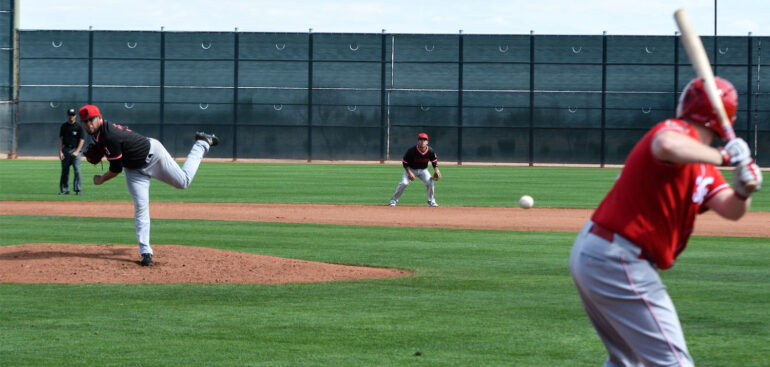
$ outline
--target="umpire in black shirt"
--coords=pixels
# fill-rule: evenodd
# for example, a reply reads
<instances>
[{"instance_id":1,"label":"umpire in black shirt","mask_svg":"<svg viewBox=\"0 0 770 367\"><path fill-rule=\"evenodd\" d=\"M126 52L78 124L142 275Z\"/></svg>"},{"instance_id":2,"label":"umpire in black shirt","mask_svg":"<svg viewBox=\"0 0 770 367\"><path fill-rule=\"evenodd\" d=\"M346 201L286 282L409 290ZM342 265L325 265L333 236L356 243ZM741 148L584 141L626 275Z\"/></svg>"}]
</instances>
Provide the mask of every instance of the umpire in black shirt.
<instances>
[{"instance_id":1,"label":"umpire in black shirt","mask_svg":"<svg viewBox=\"0 0 770 367\"><path fill-rule=\"evenodd\" d=\"M69 194L69 188L68 184L69 178L69 167L73 166L74 175L73 186L76 195L81 195L81 172L80 168L81 156L81 150L83 146L85 137L83 128L80 124L76 122L77 114L75 109L70 108L67 112L68 120L61 125L59 137L59 158L61 162L60 195L64 195Z\"/></svg>"}]
</instances>

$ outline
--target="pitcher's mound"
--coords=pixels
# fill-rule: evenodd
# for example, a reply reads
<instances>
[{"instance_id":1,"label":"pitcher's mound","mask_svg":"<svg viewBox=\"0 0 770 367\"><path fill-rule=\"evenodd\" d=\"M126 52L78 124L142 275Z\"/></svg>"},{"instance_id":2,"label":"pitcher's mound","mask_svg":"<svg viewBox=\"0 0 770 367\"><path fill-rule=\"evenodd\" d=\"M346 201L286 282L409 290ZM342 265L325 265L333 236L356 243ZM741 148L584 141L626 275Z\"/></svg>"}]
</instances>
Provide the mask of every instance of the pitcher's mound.
<instances>
[{"instance_id":1,"label":"pitcher's mound","mask_svg":"<svg viewBox=\"0 0 770 367\"><path fill-rule=\"evenodd\" d=\"M53 244L25 244L21 245L0 246L0 282L31 283L260 283L271 284L301 282L315 282L408 276L411 272L394 269L339 265L207 248L175 245L153 245L155 266L142 268L139 264L138 246L114 245Z\"/></svg>"}]
</instances>

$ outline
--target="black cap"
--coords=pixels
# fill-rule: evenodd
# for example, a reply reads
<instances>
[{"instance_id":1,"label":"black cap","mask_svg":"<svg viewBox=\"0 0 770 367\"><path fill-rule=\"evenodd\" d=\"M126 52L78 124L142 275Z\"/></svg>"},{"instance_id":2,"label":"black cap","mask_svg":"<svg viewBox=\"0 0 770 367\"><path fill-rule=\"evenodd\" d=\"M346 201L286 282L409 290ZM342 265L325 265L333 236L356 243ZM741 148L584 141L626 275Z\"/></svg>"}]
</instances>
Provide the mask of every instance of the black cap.
<instances>
[{"instance_id":1,"label":"black cap","mask_svg":"<svg viewBox=\"0 0 770 367\"><path fill-rule=\"evenodd\" d=\"M77 114L74 108L70 108L69 110L68 108L67 115L71 116L75 116Z\"/></svg>"}]
</instances>

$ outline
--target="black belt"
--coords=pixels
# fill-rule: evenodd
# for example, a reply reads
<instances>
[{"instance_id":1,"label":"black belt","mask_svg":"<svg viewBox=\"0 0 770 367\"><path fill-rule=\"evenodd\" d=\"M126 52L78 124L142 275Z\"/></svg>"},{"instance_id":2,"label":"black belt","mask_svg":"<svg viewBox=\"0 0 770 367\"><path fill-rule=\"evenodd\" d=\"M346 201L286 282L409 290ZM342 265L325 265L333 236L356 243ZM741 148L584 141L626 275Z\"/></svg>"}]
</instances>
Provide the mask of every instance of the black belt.
<instances>
[{"instance_id":1,"label":"black belt","mask_svg":"<svg viewBox=\"0 0 770 367\"><path fill-rule=\"evenodd\" d=\"M615 233L610 230L600 226L594 222L589 230L589 232L611 243L614 241ZM646 260L654 265L656 264L648 252L640 247L640 254L637 258ZM634 245L638 247L635 243Z\"/></svg>"}]
</instances>

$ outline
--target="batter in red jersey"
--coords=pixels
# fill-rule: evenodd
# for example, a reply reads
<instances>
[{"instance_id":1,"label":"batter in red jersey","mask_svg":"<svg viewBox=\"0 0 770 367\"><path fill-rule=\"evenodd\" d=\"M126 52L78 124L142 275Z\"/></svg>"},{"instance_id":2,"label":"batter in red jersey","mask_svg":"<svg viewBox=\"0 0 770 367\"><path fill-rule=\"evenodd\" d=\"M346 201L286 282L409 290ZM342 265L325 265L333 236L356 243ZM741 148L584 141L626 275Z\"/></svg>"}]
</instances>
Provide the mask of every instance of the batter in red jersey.
<instances>
[{"instance_id":1,"label":"batter in red jersey","mask_svg":"<svg viewBox=\"0 0 770 367\"><path fill-rule=\"evenodd\" d=\"M752 161L749 146L740 138L730 141L721 150L709 146L717 136L725 140L725 134L711 106L700 78L689 83L683 92L677 108L677 118L658 123L633 148L616 183L601 203L576 239L570 257L570 270L585 310L610 355L603 366L693 366L693 360L688 351L677 312L656 270L670 268L686 246L693 229L696 215L711 209L724 218L737 221L749 210L752 192L745 189L746 182L755 181L761 186L762 176L758 166ZM737 94L732 84L717 77L717 86L729 117L733 122L737 108ZM735 166L732 188L724 179L716 165Z\"/></svg>"}]
</instances>

